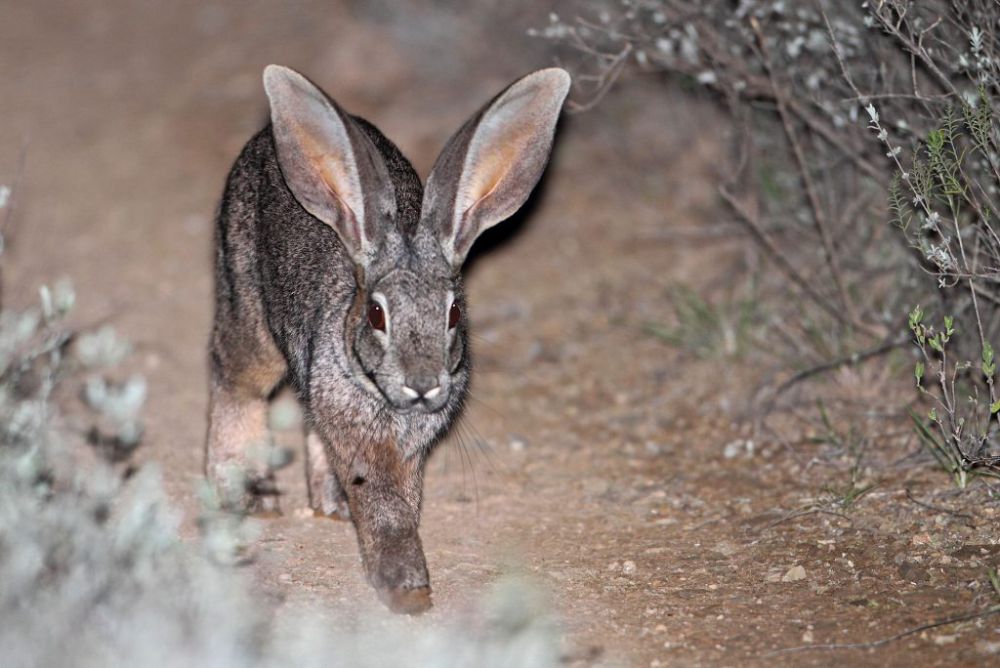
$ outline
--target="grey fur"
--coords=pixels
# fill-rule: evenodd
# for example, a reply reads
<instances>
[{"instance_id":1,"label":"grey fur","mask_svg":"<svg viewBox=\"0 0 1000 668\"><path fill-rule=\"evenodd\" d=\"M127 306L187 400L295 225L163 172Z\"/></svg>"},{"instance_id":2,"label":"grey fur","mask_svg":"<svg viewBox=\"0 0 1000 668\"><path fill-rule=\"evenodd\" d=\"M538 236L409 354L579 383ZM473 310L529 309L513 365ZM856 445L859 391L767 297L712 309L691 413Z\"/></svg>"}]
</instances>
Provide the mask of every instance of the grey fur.
<instances>
[{"instance_id":1,"label":"grey fur","mask_svg":"<svg viewBox=\"0 0 1000 668\"><path fill-rule=\"evenodd\" d=\"M264 75L273 121L248 142L232 168L222 200L217 230L216 313L211 343L210 419L205 471L235 508L245 511L277 511L272 473L248 455L250 445L270 442L264 419L267 397L284 379L291 383L303 406L309 431L307 461L311 505L321 514L349 517L355 525L366 575L388 606L400 612L419 612L430 606L429 579L418 532L424 463L461 409L468 387L470 363L460 267L473 241L485 229L513 213L527 198L544 169L569 78L561 69L540 70L514 83L470 119L448 143L428 179L427 195L409 162L373 125L342 110L302 76L285 68L269 65ZM371 303L380 303L386 318L384 334L368 323ZM462 309L456 327L449 327L449 297Z\"/></svg>"}]
</instances>

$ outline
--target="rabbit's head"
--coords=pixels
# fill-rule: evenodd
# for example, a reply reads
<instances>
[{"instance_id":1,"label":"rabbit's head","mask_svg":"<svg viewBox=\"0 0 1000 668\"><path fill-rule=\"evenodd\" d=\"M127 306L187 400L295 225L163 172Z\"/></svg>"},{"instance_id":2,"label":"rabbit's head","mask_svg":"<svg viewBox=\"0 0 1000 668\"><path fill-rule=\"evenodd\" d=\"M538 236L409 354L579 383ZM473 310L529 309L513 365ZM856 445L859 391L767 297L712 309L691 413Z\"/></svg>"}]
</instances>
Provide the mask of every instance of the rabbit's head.
<instances>
[{"instance_id":1,"label":"rabbit's head","mask_svg":"<svg viewBox=\"0 0 1000 668\"><path fill-rule=\"evenodd\" d=\"M264 82L271 106L272 128L279 162L286 184L303 208L335 231L355 264L356 297L345 323L345 347L351 372L371 391L382 395L396 412L435 412L457 403L468 381L467 326L459 271L474 241L483 231L509 217L524 203L542 174L550 152L556 122L570 83L566 72L560 69L539 70L513 83L464 124L445 146L423 188L415 172L394 146L366 121L346 114L316 86L292 70L272 65L265 70Z\"/></svg>"}]
</instances>

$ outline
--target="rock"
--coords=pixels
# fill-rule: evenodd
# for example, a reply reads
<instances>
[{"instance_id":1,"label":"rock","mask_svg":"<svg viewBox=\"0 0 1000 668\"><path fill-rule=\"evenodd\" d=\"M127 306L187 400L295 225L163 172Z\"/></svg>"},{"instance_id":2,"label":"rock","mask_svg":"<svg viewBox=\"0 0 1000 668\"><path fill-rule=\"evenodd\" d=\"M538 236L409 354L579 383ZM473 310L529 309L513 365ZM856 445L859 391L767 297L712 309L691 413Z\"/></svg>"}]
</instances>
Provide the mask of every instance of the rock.
<instances>
[{"instance_id":1,"label":"rock","mask_svg":"<svg viewBox=\"0 0 1000 668\"><path fill-rule=\"evenodd\" d=\"M781 582L794 582L803 580L807 577L805 569L800 565L796 565L787 571L781 578Z\"/></svg>"},{"instance_id":2,"label":"rock","mask_svg":"<svg viewBox=\"0 0 1000 668\"><path fill-rule=\"evenodd\" d=\"M723 453L724 458L729 459L733 459L740 455L748 457L753 455L755 447L753 441L749 439L738 439L728 443L724 446Z\"/></svg>"},{"instance_id":3,"label":"rock","mask_svg":"<svg viewBox=\"0 0 1000 668\"><path fill-rule=\"evenodd\" d=\"M519 435L512 434L510 438L509 446L511 451L516 452L521 452L525 450L528 445L527 440Z\"/></svg>"},{"instance_id":4,"label":"rock","mask_svg":"<svg viewBox=\"0 0 1000 668\"><path fill-rule=\"evenodd\" d=\"M623 574L628 575L635 575L637 568L635 562L630 560L625 560L622 565L622 570Z\"/></svg>"},{"instance_id":5,"label":"rock","mask_svg":"<svg viewBox=\"0 0 1000 668\"><path fill-rule=\"evenodd\" d=\"M610 488L610 484L607 480L599 478L592 478L585 481L583 485L583 490L586 495L594 497L602 496L608 492Z\"/></svg>"}]
</instances>

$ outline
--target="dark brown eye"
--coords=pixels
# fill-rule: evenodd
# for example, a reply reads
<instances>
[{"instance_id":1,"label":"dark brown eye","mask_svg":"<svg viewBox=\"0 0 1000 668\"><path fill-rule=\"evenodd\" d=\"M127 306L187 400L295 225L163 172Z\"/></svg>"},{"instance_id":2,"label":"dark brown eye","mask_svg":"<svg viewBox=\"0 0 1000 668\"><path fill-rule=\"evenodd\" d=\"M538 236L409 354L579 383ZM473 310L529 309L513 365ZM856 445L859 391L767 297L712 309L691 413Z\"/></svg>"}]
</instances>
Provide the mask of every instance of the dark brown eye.
<instances>
[{"instance_id":1,"label":"dark brown eye","mask_svg":"<svg viewBox=\"0 0 1000 668\"><path fill-rule=\"evenodd\" d=\"M457 303L453 302L451 306L449 311L448 322L448 328L453 329L457 326L461 317L461 309Z\"/></svg>"},{"instance_id":2,"label":"dark brown eye","mask_svg":"<svg viewBox=\"0 0 1000 668\"><path fill-rule=\"evenodd\" d=\"M380 331L385 331L385 315L382 307L378 304L374 302L370 304L368 311L368 320L371 327Z\"/></svg>"}]
</instances>

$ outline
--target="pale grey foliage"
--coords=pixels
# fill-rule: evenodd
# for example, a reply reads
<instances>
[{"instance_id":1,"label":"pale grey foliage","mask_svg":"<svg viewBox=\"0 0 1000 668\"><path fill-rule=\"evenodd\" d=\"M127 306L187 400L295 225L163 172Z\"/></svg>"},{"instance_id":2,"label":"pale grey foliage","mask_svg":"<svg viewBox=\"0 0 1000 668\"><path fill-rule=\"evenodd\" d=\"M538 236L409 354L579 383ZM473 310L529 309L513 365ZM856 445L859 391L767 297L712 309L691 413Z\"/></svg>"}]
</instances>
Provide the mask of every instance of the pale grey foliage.
<instances>
[{"instance_id":1,"label":"pale grey foliage","mask_svg":"<svg viewBox=\"0 0 1000 668\"><path fill-rule=\"evenodd\" d=\"M248 571L232 566L246 561L246 547L253 539L254 525L222 510L206 487L203 491L202 540L187 543L177 536L181 516L165 496L158 467L151 463L125 474L114 463L128 456L141 431L139 416L146 385L138 376L116 384L94 372L103 362L121 362L128 346L109 330L75 340L85 343L76 357L65 354L74 337L61 320L73 302L66 289L43 291L41 306L22 313L0 312L0 664L22 668L110 668L198 666L222 668L305 666L354 668L391 666L543 668L559 664L555 629L530 588L511 582L501 583L469 616L435 623L393 617L376 609L347 616L317 605L277 604L257 591L248 580ZM90 449L62 417L53 400L79 369L86 369L82 396L95 422L119 426L119 431L88 439L100 448Z\"/></svg>"}]
</instances>

